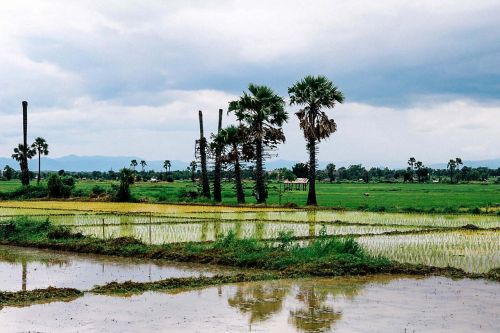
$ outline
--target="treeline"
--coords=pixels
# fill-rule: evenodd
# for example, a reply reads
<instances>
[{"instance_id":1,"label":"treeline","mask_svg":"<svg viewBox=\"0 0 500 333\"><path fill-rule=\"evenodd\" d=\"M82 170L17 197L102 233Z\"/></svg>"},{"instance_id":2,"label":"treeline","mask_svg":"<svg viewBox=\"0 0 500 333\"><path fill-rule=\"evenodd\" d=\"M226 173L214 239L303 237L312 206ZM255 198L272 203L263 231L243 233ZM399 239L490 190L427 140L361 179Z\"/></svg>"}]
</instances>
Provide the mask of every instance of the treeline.
<instances>
[{"instance_id":1,"label":"treeline","mask_svg":"<svg viewBox=\"0 0 500 333\"><path fill-rule=\"evenodd\" d=\"M341 167L337 169L333 164L329 164L326 168L317 170L317 180L324 182L421 182L437 181L450 183L450 173L448 169L441 169L427 168L426 177L408 179L408 170L373 167L368 169L360 164L352 165L348 167ZM150 171L137 171L135 181L160 181L164 182L183 181L193 181L193 172L189 169L166 172ZM104 172L99 171L85 172L70 172L61 170L57 172L41 172L42 179L47 179L51 174L56 173L63 177L72 177L77 180L112 181L119 180L120 173L112 170ZM500 177L500 168L495 169L484 167L475 168L464 166L452 177L460 182L483 181L493 178ZM291 168L280 168L267 172L267 178L274 181L293 180L300 178L307 178L308 169L306 163L298 163ZM0 181L20 179L20 173L7 165L1 172ZM255 173L253 167L243 167L241 171L242 178L246 180L255 180ZM234 176L233 170L221 170L223 180L232 180ZM194 170L194 181L200 178L201 170ZM36 179L36 173L30 172L30 179ZM213 179L213 171L209 171L209 177Z\"/></svg>"}]
</instances>

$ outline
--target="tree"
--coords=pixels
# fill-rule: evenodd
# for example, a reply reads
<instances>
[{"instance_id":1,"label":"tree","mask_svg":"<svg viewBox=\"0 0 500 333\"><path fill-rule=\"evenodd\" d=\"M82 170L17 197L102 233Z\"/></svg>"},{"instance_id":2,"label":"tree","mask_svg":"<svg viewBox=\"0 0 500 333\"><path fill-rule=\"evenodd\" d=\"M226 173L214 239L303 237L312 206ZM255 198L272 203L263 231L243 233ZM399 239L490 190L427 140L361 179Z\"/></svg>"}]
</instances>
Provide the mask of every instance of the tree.
<instances>
[{"instance_id":1,"label":"tree","mask_svg":"<svg viewBox=\"0 0 500 333\"><path fill-rule=\"evenodd\" d=\"M6 180L11 180L13 178L14 172L15 170L8 165L6 165L3 170L3 176L4 176Z\"/></svg>"},{"instance_id":2,"label":"tree","mask_svg":"<svg viewBox=\"0 0 500 333\"><path fill-rule=\"evenodd\" d=\"M190 164L191 177L191 181L194 182L195 182L195 173L197 166L197 165L196 161L192 161Z\"/></svg>"},{"instance_id":3,"label":"tree","mask_svg":"<svg viewBox=\"0 0 500 333\"><path fill-rule=\"evenodd\" d=\"M14 148L14 153L10 156L14 159L20 163L21 177L22 186L23 185L29 185L29 173L27 160L32 158L35 154L36 152L28 147L22 144L19 144L18 147Z\"/></svg>"},{"instance_id":4,"label":"tree","mask_svg":"<svg viewBox=\"0 0 500 333\"><path fill-rule=\"evenodd\" d=\"M46 156L49 154L48 145L48 144L45 139L41 137L37 137L34 142L31 146L32 149L35 150L38 155L38 172L37 181L38 185L40 183L41 175L41 157L42 155Z\"/></svg>"},{"instance_id":5,"label":"tree","mask_svg":"<svg viewBox=\"0 0 500 333\"><path fill-rule=\"evenodd\" d=\"M169 172L170 174L171 162L170 160L169 160L165 160L163 164L163 166L166 171L166 175L167 177Z\"/></svg>"},{"instance_id":6,"label":"tree","mask_svg":"<svg viewBox=\"0 0 500 333\"><path fill-rule=\"evenodd\" d=\"M210 189L208 177L207 160L207 141L204 136L203 117L202 112L203 111L199 110L199 117L200 139L196 141L198 149L197 150L200 162L201 172L201 176L200 178L202 194L205 198L210 198Z\"/></svg>"},{"instance_id":7,"label":"tree","mask_svg":"<svg viewBox=\"0 0 500 333\"><path fill-rule=\"evenodd\" d=\"M308 177L309 169L307 164L303 163L296 163L292 168L292 172L294 173L296 177L301 178L306 178Z\"/></svg>"},{"instance_id":8,"label":"tree","mask_svg":"<svg viewBox=\"0 0 500 333\"><path fill-rule=\"evenodd\" d=\"M332 82L324 76L306 76L305 78L297 82L287 90L290 96L290 105L301 105L305 106L296 113L299 120L300 127L303 131L304 136L307 142L306 146L309 153L309 189L307 201L307 205L317 205L316 190L315 186L316 176L317 159L316 155L317 151L317 143L327 138L336 131L337 127L335 121L329 118L322 108L333 108L336 104L344 102L344 96Z\"/></svg>"},{"instance_id":9,"label":"tree","mask_svg":"<svg viewBox=\"0 0 500 333\"><path fill-rule=\"evenodd\" d=\"M272 149L279 143L285 141L285 137L281 127L288 119L288 115L284 108L285 104L284 99L278 95L269 87L260 85L250 84L248 88L248 93L244 92L242 96L237 100L230 102L228 112L234 112L236 116L237 120L245 124L248 131L248 137L253 138L253 144L255 148L255 191L257 203L266 203L267 194L264 171L264 159L265 149Z\"/></svg>"},{"instance_id":10,"label":"tree","mask_svg":"<svg viewBox=\"0 0 500 333\"><path fill-rule=\"evenodd\" d=\"M234 167L235 182L237 202L240 203L245 203L245 197L243 189L241 173L241 165L240 160L242 159L241 155L244 154L246 160L250 159L252 155L248 152L252 151L252 147L247 144L245 130L244 126L236 127L232 125L220 130L216 136L213 136L213 145L215 149L220 147L221 151L221 160L223 163L232 164ZM223 151L225 147L229 147L228 152Z\"/></svg>"},{"instance_id":11,"label":"tree","mask_svg":"<svg viewBox=\"0 0 500 333\"><path fill-rule=\"evenodd\" d=\"M450 159L447 165L447 167L450 171L450 183L453 183L453 177L454 171L456 167L456 161L454 159Z\"/></svg>"},{"instance_id":12,"label":"tree","mask_svg":"<svg viewBox=\"0 0 500 333\"><path fill-rule=\"evenodd\" d=\"M140 163L142 170L143 174L145 170L143 169L147 166L147 162L145 160L141 160Z\"/></svg>"},{"instance_id":13,"label":"tree","mask_svg":"<svg viewBox=\"0 0 500 333\"><path fill-rule=\"evenodd\" d=\"M138 164L137 160L133 159L134 160L131 160L130 166L131 166L134 172L135 172L135 169ZM123 168L122 170L124 170Z\"/></svg>"},{"instance_id":14,"label":"tree","mask_svg":"<svg viewBox=\"0 0 500 333\"><path fill-rule=\"evenodd\" d=\"M335 180L335 174L336 168L335 164L331 163L329 163L326 167L326 171L328 178L329 176L330 182L331 182Z\"/></svg>"},{"instance_id":15,"label":"tree","mask_svg":"<svg viewBox=\"0 0 500 333\"><path fill-rule=\"evenodd\" d=\"M217 202L222 202L222 189L221 180L222 162L221 158L223 147L220 145L215 144L212 148L214 152L215 161L214 170L214 185L213 183L214 201ZM219 108L218 130L217 134L221 131L222 125L222 118L223 110Z\"/></svg>"},{"instance_id":16,"label":"tree","mask_svg":"<svg viewBox=\"0 0 500 333\"><path fill-rule=\"evenodd\" d=\"M125 202L130 200L131 198L130 185L134 183L134 178L133 174L130 169L124 168L120 170L119 178L120 182L120 183L115 193L115 199L120 202Z\"/></svg>"}]
</instances>

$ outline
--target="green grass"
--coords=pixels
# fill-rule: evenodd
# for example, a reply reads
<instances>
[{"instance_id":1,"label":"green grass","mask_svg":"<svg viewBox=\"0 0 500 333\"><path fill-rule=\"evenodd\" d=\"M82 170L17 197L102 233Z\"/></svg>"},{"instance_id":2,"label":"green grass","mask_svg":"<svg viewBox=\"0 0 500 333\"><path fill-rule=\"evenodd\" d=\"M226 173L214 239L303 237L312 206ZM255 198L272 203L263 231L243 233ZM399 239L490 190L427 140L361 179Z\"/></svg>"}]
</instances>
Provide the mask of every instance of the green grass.
<instances>
[{"instance_id":1,"label":"green grass","mask_svg":"<svg viewBox=\"0 0 500 333\"><path fill-rule=\"evenodd\" d=\"M317 190L318 202L320 206L352 210L425 212L442 212L446 213L467 212L484 212L487 207L490 212L498 211L500 203L500 184L427 184L343 183L336 184L324 183L317 183ZM158 183L138 182L131 187L133 196L138 200L142 200L154 202L191 202L193 201L178 198L183 191L196 190L198 186L188 181L179 181L172 183ZM282 192L281 204L293 203L303 207L307 197L307 192L303 191ZM85 181L78 181L75 189L80 191L86 195L90 194L92 187L98 185L106 189L110 189L113 182ZM223 184L223 203L232 205L236 203L233 183L227 182ZM267 203L273 205L279 205L279 183L269 183L269 197ZM0 186L0 192L15 191L20 185L19 181L1 181ZM245 192L248 204L254 204L255 200L252 196L253 183L248 181L245 184ZM198 199L193 202L207 203L213 202L206 199Z\"/></svg>"}]
</instances>

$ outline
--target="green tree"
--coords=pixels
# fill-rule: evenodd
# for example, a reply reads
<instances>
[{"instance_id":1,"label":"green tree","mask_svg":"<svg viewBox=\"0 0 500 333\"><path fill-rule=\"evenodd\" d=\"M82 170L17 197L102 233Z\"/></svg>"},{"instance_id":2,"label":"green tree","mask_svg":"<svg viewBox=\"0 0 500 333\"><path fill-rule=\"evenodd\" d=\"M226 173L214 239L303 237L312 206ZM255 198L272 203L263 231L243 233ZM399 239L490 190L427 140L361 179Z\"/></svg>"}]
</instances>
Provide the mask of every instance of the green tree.
<instances>
[{"instance_id":1,"label":"green tree","mask_svg":"<svg viewBox=\"0 0 500 333\"><path fill-rule=\"evenodd\" d=\"M28 159L31 159L35 155L35 151L29 147L19 143L18 147L14 148L14 153L10 156L14 159L20 163L21 179L22 185L29 185L29 178Z\"/></svg>"},{"instance_id":2,"label":"green tree","mask_svg":"<svg viewBox=\"0 0 500 333\"><path fill-rule=\"evenodd\" d=\"M15 170L8 165L6 165L3 170L3 176L4 176L6 180L11 180L13 177Z\"/></svg>"},{"instance_id":3,"label":"green tree","mask_svg":"<svg viewBox=\"0 0 500 333\"><path fill-rule=\"evenodd\" d=\"M457 165L456 166L456 161L454 159L450 159L448 163L447 164L447 168L449 169L450 173L450 183L453 183L453 175Z\"/></svg>"},{"instance_id":4,"label":"green tree","mask_svg":"<svg viewBox=\"0 0 500 333\"><path fill-rule=\"evenodd\" d=\"M307 149L309 153L309 189L307 201L307 205L317 205L316 190L315 186L317 162L317 143L327 138L336 131L337 126L333 119L329 119L327 114L321 109L326 108L333 108L336 104L344 102L344 96L332 82L324 76L306 76L305 78L297 82L287 90L290 96L290 105L298 105L305 106L296 113L299 120L300 127L303 131L304 136L307 142Z\"/></svg>"},{"instance_id":5,"label":"green tree","mask_svg":"<svg viewBox=\"0 0 500 333\"><path fill-rule=\"evenodd\" d=\"M192 182L195 182L195 172L197 168L197 164L196 161L191 161L190 165L191 179Z\"/></svg>"},{"instance_id":6,"label":"green tree","mask_svg":"<svg viewBox=\"0 0 500 333\"><path fill-rule=\"evenodd\" d=\"M336 168L335 164L331 163L329 163L326 167L326 171L328 178L329 176L330 182L331 182L335 180L335 174Z\"/></svg>"},{"instance_id":7,"label":"green tree","mask_svg":"<svg viewBox=\"0 0 500 333\"><path fill-rule=\"evenodd\" d=\"M309 173L309 168L307 164L303 163L296 163L292 168L292 172L294 173L296 177L301 178L307 178Z\"/></svg>"},{"instance_id":8,"label":"green tree","mask_svg":"<svg viewBox=\"0 0 500 333\"><path fill-rule=\"evenodd\" d=\"M236 116L237 120L245 124L248 131L248 136L253 138L253 144L255 148L255 191L257 203L265 203L267 196L267 192L264 171L264 159L265 149L273 149L277 144L285 141L285 137L281 127L288 120L288 115L284 108L285 104L284 99L278 95L269 87L260 85L250 84L248 88L248 93L244 92L242 96L237 100L230 102L228 112L234 112Z\"/></svg>"},{"instance_id":9,"label":"green tree","mask_svg":"<svg viewBox=\"0 0 500 333\"><path fill-rule=\"evenodd\" d=\"M138 164L137 160L133 159L134 160L131 160L130 166L131 166L134 172L135 172L135 168L136 168Z\"/></svg>"},{"instance_id":10,"label":"green tree","mask_svg":"<svg viewBox=\"0 0 500 333\"><path fill-rule=\"evenodd\" d=\"M216 136L213 136L213 146L216 148L222 148L221 161L227 164L232 164L234 168L235 182L237 202L240 203L245 203L245 197L243 189L241 173L241 155L246 154L245 159L250 159L248 149L252 149L246 145L247 141L244 126L236 127L232 125L220 130ZM230 147L226 152L224 147Z\"/></svg>"},{"instance_id":11,"label":"green tree","mask_svg":"<svg viewBox=\"0 0 500 333\"><path fill-rule=\"evenodd\" d=\"M31 146L32 149L35 150L38 155L38 172L37 181L38 185L40 183L41 175L41 157L42 155L46 156L49 154L48 145L48 144L45 139L41 137L37 137L34 142Z\"/></svg>"},{"instance_id":12,"label":"green tree","mask_svg":"<svg viewBox=\"0 0 500 333\"><path fill-rule=\"evenodd\" d=\"M115 193L115 199L120 202L123 202L130 201L131 197L130 185L134 183L134 178L133 174L131 170L126 168L124 168L120 170L120 171L119 177L120 183Z\"/></svg>"},{"instance_id":13,"label":"green tree","mask_svg":"<svg viewBox=\"0 0 500 333\"><path fill-rule=\"evenodd\" d=\"M141 160L140 163L142 170L141 170L144 174L145 168L147 166L147 162L145 160Z\"/></svg>"},{"instance_id":14,"label":"green tree","mask_svg":"<svg viewBox=\"0 0 500 333\"><path fill-rule=\"evenodd\" d=\"M166 171L166 175L167 177L169 172L170 174L171 162L170 160L169 160L165 160L163 164L163 166Z\"/></svg>"}]
</instances>

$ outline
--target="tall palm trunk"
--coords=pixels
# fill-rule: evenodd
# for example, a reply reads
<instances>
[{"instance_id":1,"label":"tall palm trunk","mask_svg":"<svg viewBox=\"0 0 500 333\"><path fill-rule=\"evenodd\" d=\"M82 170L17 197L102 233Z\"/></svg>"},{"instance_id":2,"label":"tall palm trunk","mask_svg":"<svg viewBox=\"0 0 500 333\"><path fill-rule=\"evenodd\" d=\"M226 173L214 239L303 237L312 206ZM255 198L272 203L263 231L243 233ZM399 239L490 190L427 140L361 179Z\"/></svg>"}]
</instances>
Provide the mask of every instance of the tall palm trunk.
<instances>
[{"instance_id":1,"label":"tall palm trunk","mask_svg":"<svg viewBox=\"0 0 500 333\"><path fill-rule=\"evenodd\" d=\"M241 173L241 168L239 158L237 145L233 145L233 152L235 156L234 168L235 174L235 180L236 190L237 202L240 203L245 203L245 197L242 184Z\"/></svg>"},{"instance_id":2,"label":"tall palm trunk","mask_svg":"<svg viewBox=\"0 0 500 333\"><path fill-rule=\"evenodd\" d=\"M266 193L264 176L263 163L263 147L262 138L258 137L256 140L256 168L255 172L256 184L256 197L257 203L266 203Z\"/></svg>"},{"instance_id":3,"label":"tall palm trunk","mask_svg":"<svg viewBox=\"0 0 500 333\"><path fill-rule=\"evenodd\" d=\"M37 184L41 183L40 182L41 176L41 154L39 150L38 152L38 171Z\"/></svg>"},{"instance_id":4,"label":"tall palm trunk","mask_svg":"<svg viewBox=\"0 0 500 333\"><path fill-rule=\"evenodd\" d=\"M309 188L307 201L307 205L317 205L316 191L315 187L316 169L316 141L314 137L309 137L307 147L309 151L309 168L308 172Z\"/></svg>"},{"instance_id":5,"label":"tall palm trunk","mask_svg":"<svg viewBox=\"0 0 500 333\"><path fill-rule=\"evenodd\" d=\"M28 160L27 131L27 108L28 104L26 100L22 102L23 114L23 136L24 152L21 163L21 177L22 185L29 185L29 179Z\"/></svg>"},{"instance_id":6,"label":"tall palm trunk","mask_svg":"<svg viewBox=\"0 0 500 333\"><path fill-rule=\"evenodd\" d=\"M217 145L215 151L215 155L214 178L214 185L213 189L214 193L214 199L217 203L222 201L221 186L221 161L222 147L221 145ZM222 114L223 110L219 108L218 130L218 134L220 133L222 125Z\"/></svg>"},{"instance_id":7,"label":"tall palm trunk","mask_svg":"<svg viewBox=\"0 0 500 333\"><path fill-rule=\"evenodd\" d=\"M207 198L210 198L210 190L208 177L207 164L206 150L207 146L206 138L204 137L203 128L203 117L201 109L199 112L200 138L200 142L199 146L200 150L201 174L202 195Z\"/></svg>"}]
</instances>

